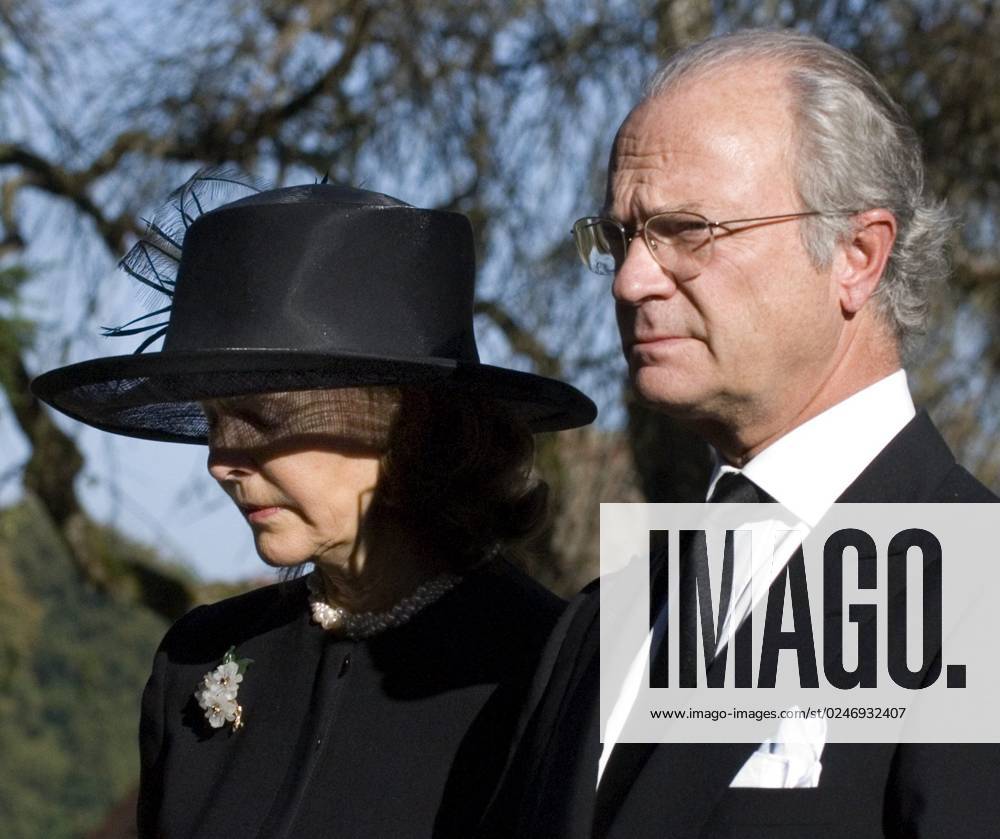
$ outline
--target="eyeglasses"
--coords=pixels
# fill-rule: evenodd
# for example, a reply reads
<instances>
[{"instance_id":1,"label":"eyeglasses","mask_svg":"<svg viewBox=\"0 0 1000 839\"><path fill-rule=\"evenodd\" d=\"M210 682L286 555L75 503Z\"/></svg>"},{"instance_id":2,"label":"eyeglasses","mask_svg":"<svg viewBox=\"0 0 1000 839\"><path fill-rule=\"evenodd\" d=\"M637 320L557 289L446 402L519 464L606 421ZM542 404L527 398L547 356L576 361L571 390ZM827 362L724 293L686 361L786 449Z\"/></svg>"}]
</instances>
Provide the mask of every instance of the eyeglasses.
<instances>
[{"instance_id":1,"label":"eyeglasses","mask_svg":"<svg viewBox=\"0 0 1000 839\"><path fill-rule=\"evenodd\" d=\"M624 225L616 220L604 217L584 217L574 223L572 233L582 261L593 272L602 275L612 275L622 268L629 245L640 232L651 254L658 264L670 270L679 281L693 279L710 262L717 230L721 230L728 234L740 231L728 229L730 225L740 224L754 226L775 223L812 216L854 215L857 211L811 211L714 222L699 214L685 211L672 211L653 214L631 233Z\"/></svg>"}]
</instances>

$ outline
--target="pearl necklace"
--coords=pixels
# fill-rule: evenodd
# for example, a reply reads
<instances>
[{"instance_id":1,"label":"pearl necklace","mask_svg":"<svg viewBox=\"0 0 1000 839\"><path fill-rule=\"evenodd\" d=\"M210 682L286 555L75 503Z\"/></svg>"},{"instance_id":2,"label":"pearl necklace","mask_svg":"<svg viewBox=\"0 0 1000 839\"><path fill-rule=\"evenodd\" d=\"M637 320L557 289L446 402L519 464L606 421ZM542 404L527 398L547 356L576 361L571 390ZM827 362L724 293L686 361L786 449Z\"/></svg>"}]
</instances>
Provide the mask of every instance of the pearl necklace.
<instances>
[{"instance_id":1,"label":"pearl necklace","mask_svg":"<svg viewBox=\"0 0 1000 839\"><path fill-rule=\"evenodd\" d=\"M313 620L324 629L334 631L352 640L365 639L407 622L417 613L437 600L460 582L463 577L452 573L444 573L421 584L410 594L385 611L352 613L340 606L332 606L326 601L324 587L319 571L315 570L307 576L310 607Z\"/></svg>"}]
</instances>

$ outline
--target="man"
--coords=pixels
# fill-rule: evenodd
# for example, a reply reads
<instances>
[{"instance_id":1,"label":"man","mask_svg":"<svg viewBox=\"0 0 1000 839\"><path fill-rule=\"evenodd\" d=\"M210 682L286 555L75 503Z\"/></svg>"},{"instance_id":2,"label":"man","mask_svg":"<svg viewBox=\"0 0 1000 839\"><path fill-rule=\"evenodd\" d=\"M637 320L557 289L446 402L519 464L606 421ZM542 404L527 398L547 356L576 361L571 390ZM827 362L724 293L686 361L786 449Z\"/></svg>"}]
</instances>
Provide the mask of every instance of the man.
<instances>
[{"instance_id":1,"label":"man","mask_svg":"<svg viewBox=\"0 0 1000 839\"><path fill-rule=\"evenodd\" d=\"M621 126L613 146L603 216L579 220L575 232L582 256L597 272L609 273L629 374L641 398L696 430L717 452L716 486L727 473L814 524L835 502L994 502L996 498L957 464L926 414L915 411L901 366L902 350L922 324L928 286L944 280L947 218L924 194L920 150L904 115L869 72L848 55L806 35L752 31L706 41L677 54L655 76L646 95ZM820 768L792 788L768 788L752 770L756 744L630 744L598 741L598 592L593 584L576 599L554 635L536 685L536 704L490 814L486 835L506 837L673 837L1000 837L1000 746L826 743ZM727 616L737 626L749 609Z\"/></svg>"}]
</instances>

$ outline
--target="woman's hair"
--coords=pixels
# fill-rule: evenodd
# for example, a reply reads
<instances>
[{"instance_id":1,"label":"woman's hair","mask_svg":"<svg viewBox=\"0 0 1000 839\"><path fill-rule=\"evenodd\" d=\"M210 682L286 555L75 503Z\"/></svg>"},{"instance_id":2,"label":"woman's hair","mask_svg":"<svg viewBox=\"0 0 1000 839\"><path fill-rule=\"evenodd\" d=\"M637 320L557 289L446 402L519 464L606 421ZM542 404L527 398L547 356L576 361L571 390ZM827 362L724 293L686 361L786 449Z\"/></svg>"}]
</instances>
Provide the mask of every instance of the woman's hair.
<instances>
[{"instance_id":1,"label":"woman's hair","mask_svg":"<svg viewBox=\"0 0 1000 839\"><path fill-rule=\"evenodd\" d=\"M381 462L378 501L399 516L401 522L449 558L456 569L464 568L497 550L516 560L546 525L548 486L533 474L534 443L531 430L500 403L481 396L433 388L401 389L400 403Z\"/></svg>"}]
</instances>

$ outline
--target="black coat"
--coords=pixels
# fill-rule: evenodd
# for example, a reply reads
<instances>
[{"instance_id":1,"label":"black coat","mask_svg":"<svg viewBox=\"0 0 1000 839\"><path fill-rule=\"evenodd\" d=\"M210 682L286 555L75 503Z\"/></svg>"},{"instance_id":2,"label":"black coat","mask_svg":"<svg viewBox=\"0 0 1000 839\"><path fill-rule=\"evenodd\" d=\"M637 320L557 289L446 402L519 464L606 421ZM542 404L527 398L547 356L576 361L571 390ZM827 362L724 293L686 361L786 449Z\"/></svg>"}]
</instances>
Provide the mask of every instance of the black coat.
<instances>
[{"instance_id":1,"label":"black coat","mask_svg":"<svg viewBox=\"0 0 1000 839\"><path fill-rule=\"evenodd\" d=\"M143 698L140 737L142 770L139 809L140 836L147 837L380 837L466 837L501 769L516 717L542 645L562 609L563 602L502 560L469 574L463 582L405 624L366 641L343 641L311 622L304 579L260 589L190 612L170 629L159 648ZM216 667L229 647L235 645L237 658L253 658L238 692L245 727L212 729L192 696L204 674Z\"/></svg>"},{"instance_id":2,"label":"black coat","mask_svg":"<svg viewBox=\"0 0 1000 839\"><path fill-rule=\"evenodd\" d=\"M599 656L598 587L593 583L572 601L549 641L534 688L535 712L522 723L523 735L479 835L493 839L605 839L873 839L884 837L915 839L995 839L1000 836L1000 745L899 744L826 744L820 785L812 789L729 788L730 781L755 749L755 744L623 744L616 747L595 796L597 763L600 754L598 708ZM838 500L848 502L996 502L996 497L958 465L926 414L920 413L900 432Z\"/></svg>"}]
</instances>

